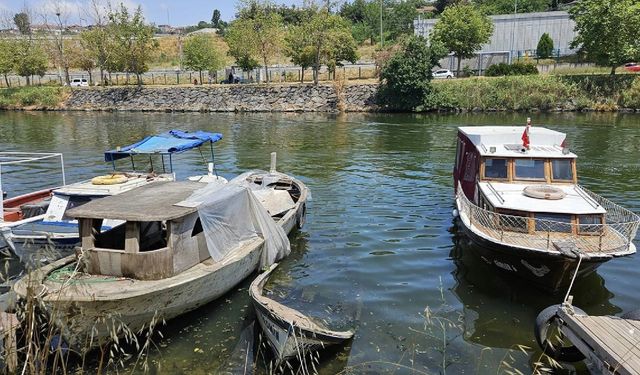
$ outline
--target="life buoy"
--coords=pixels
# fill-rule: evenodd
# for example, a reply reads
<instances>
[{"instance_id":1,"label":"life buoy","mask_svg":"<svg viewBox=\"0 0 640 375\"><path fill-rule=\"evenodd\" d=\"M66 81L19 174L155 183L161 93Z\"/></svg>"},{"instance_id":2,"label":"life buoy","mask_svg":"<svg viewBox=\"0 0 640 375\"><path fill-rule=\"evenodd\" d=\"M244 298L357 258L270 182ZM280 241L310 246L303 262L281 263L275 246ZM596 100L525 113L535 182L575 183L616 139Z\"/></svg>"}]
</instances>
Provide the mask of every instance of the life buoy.
<instances>
[{"instance_id":1,"label":"life buoy","mask_svg":"<svg viewBox=\"0 0 640 375\"><path fill-rule=\"evenodd\" d=\"M538 314L535 324L535 337L538 344L544 353L557 360L571 362L577 362L583 360L585 357L583 353L575 346L561 346L557 344L554 344L549 341L549 329L552 324L556 324L558 319L557 312L561 305L553 305L546 308ZM573 309L577 315L587 315L584 311L574 306Z\"/></svg>"},{"instance_id":2,"label":"life buoy","mask_svg":"<svg viewBox=\"0 0 640 375\"><path fill-rule=\"evenodd\" d=\"M528 186L523 189L523 194L529 197L539 199L554 200L558 200L563 198L567 195L564 191L556 187L549 185L531 185L533 186Z\"/></svg>"},{"instance_id":3,"label":"life buoy","mask_svg":"<svg viewBox=\"0 0 640 375\"><path fill-rule=\"evenodd\" d=\"M90 181L94 185L110 185L121 184L127 181L129 179L123 174L110 174L112 175L99 176L95 177Z\"/></svg>"}]
</instances>

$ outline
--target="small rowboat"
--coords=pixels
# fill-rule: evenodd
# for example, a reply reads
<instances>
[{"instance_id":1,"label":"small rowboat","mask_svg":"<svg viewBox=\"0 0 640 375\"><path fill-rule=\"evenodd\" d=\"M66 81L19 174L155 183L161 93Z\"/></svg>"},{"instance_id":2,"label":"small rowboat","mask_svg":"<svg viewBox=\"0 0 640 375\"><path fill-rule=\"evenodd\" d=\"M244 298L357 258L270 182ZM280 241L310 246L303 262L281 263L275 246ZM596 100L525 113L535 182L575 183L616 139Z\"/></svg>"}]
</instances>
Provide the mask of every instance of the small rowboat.
<instances>
[{"instance_id":1,"label":"small rowboat","mask_svg":"<svg viewBox=\"0 0 640 375\"><path fill-rule=\"evenodd\" d=\"M263 295L263 289L272 271L279 265L275 262L269 269L257 277L252 283L249 289L249 293L253 301L259 323L276 357L277 366L285 359L295 357L302 359L307 354L319 350L328 346L340 344L353 337L354 331L333 331L300 312L296 310L283 305Z\"/></svg>"}]
</instances>

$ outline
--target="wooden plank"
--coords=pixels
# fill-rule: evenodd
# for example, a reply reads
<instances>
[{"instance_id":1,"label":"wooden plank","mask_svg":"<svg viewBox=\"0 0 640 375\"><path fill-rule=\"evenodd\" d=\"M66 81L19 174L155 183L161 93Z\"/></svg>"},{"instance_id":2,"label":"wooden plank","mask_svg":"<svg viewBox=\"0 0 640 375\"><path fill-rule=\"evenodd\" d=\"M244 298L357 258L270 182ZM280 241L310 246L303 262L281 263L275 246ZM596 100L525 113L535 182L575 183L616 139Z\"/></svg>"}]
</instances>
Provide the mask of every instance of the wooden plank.
<instances>
[{"instance_id":1,"label":"wooden plank","mask_svg":"<svg viewBox=\"0 0 640 375\"><path fill-rule=\"evenodd\" d=\"M607 341L611 341L615 340L615 342L611 344L619 357L621 363L629 364L634 368L640 369L640 336L631 332L635 332L634 328L625 320L617 318L607 317L598 317L597 321L602 324L603 328L608 332Z\"/></svg>"},{"instance_id":2,"label":"wooden plank","mask_svg":"<svg viewBox=\"0 0 640 375\"><path fill-rule=\"evenodd\" d=\"M624 335L623 326L613 327L620 322L612 322L612 317L600 317L580 316L570 315L563 310L559 310L559 315L573 332L591 347L599 358L613 368L620 374L636 375L640 373L640 359L638 355L640 348L628 340ZM634 353L630 358L629 353ZM623 319L622 323L626 324Z\"/></svg>"},{"instance_id":3,"label":"wooden plank","mask_svg":"<svg viewBox=\"0 0 640 375\"><path fill-rule=\"evenodd\" d=\"M126 222L125 245L125 253L138 253L140 249L140 223L133 221Z\"/></svg>"}]
</instances>

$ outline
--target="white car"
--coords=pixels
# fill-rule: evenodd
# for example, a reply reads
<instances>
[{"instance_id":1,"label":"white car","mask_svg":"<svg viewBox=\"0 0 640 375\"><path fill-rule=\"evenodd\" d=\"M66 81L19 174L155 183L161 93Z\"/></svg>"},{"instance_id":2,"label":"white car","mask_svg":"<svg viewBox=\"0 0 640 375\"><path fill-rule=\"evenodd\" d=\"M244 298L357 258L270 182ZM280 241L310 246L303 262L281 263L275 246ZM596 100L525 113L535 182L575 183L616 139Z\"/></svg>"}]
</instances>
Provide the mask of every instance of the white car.
<instances>
[{"instance_id":1,"label":"white car","mask_svg":"<svg viewBox=\"0 0 640 375\"><path fill-rule=\"evenodd\" d=\"M81 79L77 78L72 80L71 79L70 86L75 87L88 87L89 85L88 80L83 78Z\"/></svg>"},{"instance_id":2,"label":"white car","mask_svg":"<svg viewBox=\"0 0 640 375\"><path fill-rule=\"evenodd\" d=\"M432 73L432 77L436 79L442 79L447 78L445 79L454 78L454 76L452 72L450 70L446 69L441 69L433 72Z\"/></svg>"}]
</instances>

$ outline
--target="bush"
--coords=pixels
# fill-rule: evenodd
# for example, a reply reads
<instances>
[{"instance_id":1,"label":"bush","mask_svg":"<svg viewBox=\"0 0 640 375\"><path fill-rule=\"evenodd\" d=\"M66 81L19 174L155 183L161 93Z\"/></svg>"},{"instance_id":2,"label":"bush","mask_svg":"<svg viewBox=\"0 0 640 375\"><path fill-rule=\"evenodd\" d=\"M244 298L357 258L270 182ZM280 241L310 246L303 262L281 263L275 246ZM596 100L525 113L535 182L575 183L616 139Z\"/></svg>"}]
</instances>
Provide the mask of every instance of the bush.
<instances>
[{"instance_id":1,"label":"bush","mask_svg":"<svg viewBox=\"0 0 640 375\"><path fill-rule=\"evenodd\" d=\"M640 78L636 78L631 85L631 86L622 91L620 101L620 103L623 107L628 108L640 109Z\"/></svg>"},{"instance_id":2,"label":"bush","mask_svg":"<svg viewBox=\"0 0 640 375\"><path fill-rule=\"evenodd\" d=\"M546 59L552 56L554 48L554 44L551 38L548 33L544 33L541 37L538 43L536 52L538 57L542 59Z\"/></svg>"},{"instance_id":3,"label":"bush","mask_svg":"<svg viewBox=\"0 0 640 375\"><path fill-rule=\"evenodd\" d=\"M501 63L492 65L487 68L485 72L485 76L500 76L523 75L538 75L538 70L534 64L530 63L516 62L512 64Z\"/></svg>"},{"instance_id":4,"label":"bush","mask_svg":"<svg viewBox=\"0 0 640 375\"><path fill-rule=\"evenodd\" d=\"M31 87L9 88L0 90L0 107L13 107L36 106L46 107L50 108L58 106L64 98L65 89L61 87L41 86L43 87Z\"/></svg>"}]
</instances>

